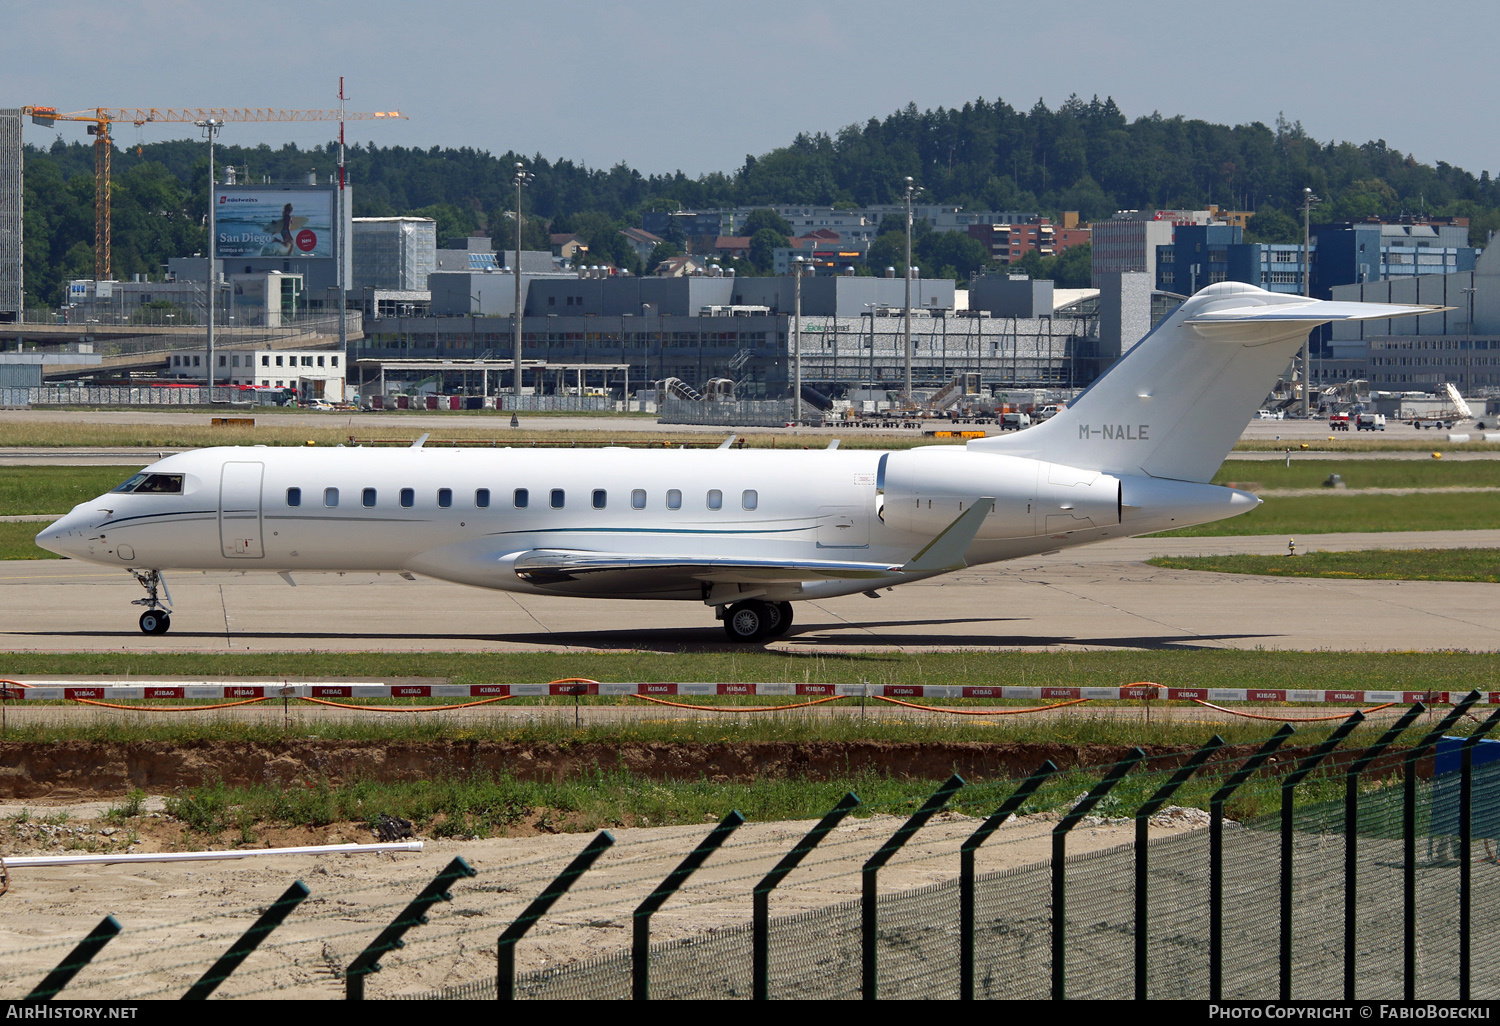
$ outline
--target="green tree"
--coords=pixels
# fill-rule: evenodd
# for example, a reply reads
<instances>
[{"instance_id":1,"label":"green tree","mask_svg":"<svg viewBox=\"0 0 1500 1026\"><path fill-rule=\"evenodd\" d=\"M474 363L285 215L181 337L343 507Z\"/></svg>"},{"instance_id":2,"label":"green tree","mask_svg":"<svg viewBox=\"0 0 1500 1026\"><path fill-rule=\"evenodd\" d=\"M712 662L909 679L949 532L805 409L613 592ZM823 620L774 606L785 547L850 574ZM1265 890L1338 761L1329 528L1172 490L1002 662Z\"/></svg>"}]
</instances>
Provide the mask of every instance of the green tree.
<instances>
[{"instance_id":1,"label":"green tree","mask_svg":"<svg viewBox=\"0 0 1500 1026\"><path fill-rule=\"evenodd\" d=\"M759 230L751 237L748 259L753 267L762 274L769 274L774 266L774 250L781 248L786 248L790 245L787 235L774 228L767 227Z\"/></svg>"},{"instance_id":2,"label":"green tree","mask_svg":"<svg viewBox=\"0 0 1500 1026\"><path fill-rule=\"evenodd\" d=\"M1246 223L1245 238L1247 242L1264 243L1300 243L1302 239L1302 227L1299 221L1280 211L1270 207L1261 207Z\"/></svg>"},{"instance_id":3,"label":"green tree","mask_svg":"<svg viewBox=\"0 0 1500 1026\"><path fill-rule=\"evenodd\" d=\"M756 209L749 214L741 230L743 236L753 237L760 231L769 229L777 232L785 238L794 235L793 225L770 209Z\"/></svg>"},{"instance_id":4,"label":"green tree","mask_svg":"<svg viewBox=\"0 0 1500 1026\"><path fill-rule=\"evenodd\" d=\"M664 241L655 246L649 258L644 264L644 273L648 275L654 274L662 262L670 258L683 255L682 249L670 241Z\"/></svg>"}]
</instances>

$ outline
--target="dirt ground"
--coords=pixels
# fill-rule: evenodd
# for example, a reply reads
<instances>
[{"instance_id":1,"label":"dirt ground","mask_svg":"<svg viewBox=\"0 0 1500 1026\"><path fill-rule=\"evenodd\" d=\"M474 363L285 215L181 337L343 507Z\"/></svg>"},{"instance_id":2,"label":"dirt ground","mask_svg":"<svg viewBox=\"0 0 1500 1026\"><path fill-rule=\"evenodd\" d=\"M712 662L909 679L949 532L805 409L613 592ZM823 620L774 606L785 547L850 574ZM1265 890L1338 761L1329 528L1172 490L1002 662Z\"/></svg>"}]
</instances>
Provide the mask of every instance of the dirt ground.
<instances>
[{"instance_id":1,"label":"dirt ground","mask_svg":"<svg viewBox=\"0 0 1500 1026\"><path fill-rule=\"evenodd\" d=\"M589 840L590 834L542 834L481 840L427 840L421 854L262 856L231 861L12 869L0 906L0 997L21 998L105 915L114 915L124 929L62 995L74 999L158 999L179 997L296 878L305 882L312 894L216 993L216 997L335 999L344 995L340 972L440 869L461 856L478 874L452 886L453 901L434 906L428 923L407 934L407 947L382 958L383 970L367 980L367 998L391 997L494 977L497 936ZM518 947L518 971L562 965L629 947L631 911L712 828L703 826L627 827L611 831L616 842ZM810 827L810 822L746 823L653 919L653 941L677 938L749 921L751 888ZM183 826L165 816L156 796L130 821L105 818L108 802L54 805L0 806L0 843L6 856L124 848L139 852L183 847ZM902 822L886 814L844 821L775 893L773 917L858 897L861 865ZM978 824L969 817L944 812L928 824L880 874L882 894L956 878L959 844ZM1048 856L1053 816L1018 819L1000 830L979 853L981 872L1044 860ZM375 841L360 823L316 831L303 828L260 832L258 846ZM1127 843L1133 834L1129 822L1089 819L1070 835L1070 854ZM1159 818L1154 835L1201 827L1203 813L1181 810Z\"/></svg>"}]
</instances>

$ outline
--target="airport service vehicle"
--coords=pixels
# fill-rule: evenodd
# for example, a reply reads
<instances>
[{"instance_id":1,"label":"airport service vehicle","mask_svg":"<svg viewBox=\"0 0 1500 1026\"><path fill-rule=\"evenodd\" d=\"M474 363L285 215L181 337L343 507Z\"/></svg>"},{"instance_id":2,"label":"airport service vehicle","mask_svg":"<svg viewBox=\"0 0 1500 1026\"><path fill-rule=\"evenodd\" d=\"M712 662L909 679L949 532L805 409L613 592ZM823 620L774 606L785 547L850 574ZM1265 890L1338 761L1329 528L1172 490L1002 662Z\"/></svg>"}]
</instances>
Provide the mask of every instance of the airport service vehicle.
<instances>
[{"instance_id":1,"label":"airport service vehicle","mask_svg":"<svg viewBox=\"0 0 1500 1026\"><path fill-rule=\"evenodd\" d=\"M1357 431L1384 431L1386 426L1386 419L1383 414L1373 413L1361 413L1355 416L1355 426Z\"/></svg>"},{"instance_id":2,"label":"airport service vehicle","mask_svg":"<svg viewBox=\"0 0 1500 1026\"><path fill-rule=\"evenodd\" d=\"M1347 413L1335 413L1330 415L1329 420L1329 426L1330 430L1339 431L1346 431L1350 430L1351 415Z\"/></svg>"},{"instance_id":3,"label":"airport service vehicle","mask_svg":"<svg viewBox=\"0 0 1500 1026\"><path fill-rule=\"evenodd\" d=\"M60 554L131 572L146 590L139 626L149 634L169 629L172 602L163 576L175 570L269 571L288 579L305 572L393 572L515 592L606 598L671 599L702 603L714 609L730 639L748 641L782 633L791 625L795 601L882 590L962 568L1231 517L1260 504L1252 493L1207 483L1312 326L1333 320L1395 317L1430 312L1431 307L1317 301L1224 281L1209 286L1182 304L1066 409L1030 430L904 451L817 450L453 449L327 448L223 447L170 455L40 531L36 544Z\"/></svg>"},{"instance_id":4,"label":"airport service vehicle","mask_svg":"<svg viewBox=\"0 0 1500 1026\"><path fill-rule=\"evenodd\" d=\"M1280 420L1284 419L1284 415L1283 411L1272 411L1268 409L1261 409L1256 411L1255 419L1262 420Z\"/></svg>"},{"instance_id":5,"label":"airport service vehicle","mask_svg":"<svg viewBox=\"0 0 1500 1026\"><path fill-rule=\"evenodd\" d=\"M1019 412L1005 412L1000 415L999 426L1001 430L1018 430L1030 427L1033 419L1028 414Z\"/></svg>"},{"instance_id":6,"label":"airport service vehicle","mask_svg":"<svg viewBox=\"0 0 1500 1026\"><path fill-rule=\"evenodd\" d=\"M1041 407L1031 415L1033 422L1039 422L1047 420L1061 412L1066 407L1059 404L1049 404Z\"/></svg>"}]
</instances>

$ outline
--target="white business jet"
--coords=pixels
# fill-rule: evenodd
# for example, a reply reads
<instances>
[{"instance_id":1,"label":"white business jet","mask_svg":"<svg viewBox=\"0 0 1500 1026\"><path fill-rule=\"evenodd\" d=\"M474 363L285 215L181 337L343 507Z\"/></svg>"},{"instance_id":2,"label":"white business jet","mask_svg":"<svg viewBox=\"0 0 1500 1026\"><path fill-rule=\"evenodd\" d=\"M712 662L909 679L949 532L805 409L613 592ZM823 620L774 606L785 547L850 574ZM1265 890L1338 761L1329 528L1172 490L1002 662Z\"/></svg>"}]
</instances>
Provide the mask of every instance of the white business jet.
<instances>
[{"instance_id":1,"label":"white business jet","mask_svg":"<svg viewBox=\"0 0 1500 1026\"><path fill-rule=\"evenodd\" d=\"M594 597L690 600L713 606L729 638L744 642L784 633L792 623L794 601L880 590L971 566L1227 518L1260 504L1249 492L1207 484L1312 326L1332 320L1412 316L1435 308L1315 301L1229 282L1210 285L1182 305L1067 408L1038 426L1001 437L901 451L634 450L426 449L221 447L177 454L155 463L110 492L77 507L37 536L37 544L56 553L130 571L147 591L139 627L150 635L169 630L171 600L162 571L269 570L289 579L296 572L394 572L516 592Z\"/></svg>"}]
</instances>

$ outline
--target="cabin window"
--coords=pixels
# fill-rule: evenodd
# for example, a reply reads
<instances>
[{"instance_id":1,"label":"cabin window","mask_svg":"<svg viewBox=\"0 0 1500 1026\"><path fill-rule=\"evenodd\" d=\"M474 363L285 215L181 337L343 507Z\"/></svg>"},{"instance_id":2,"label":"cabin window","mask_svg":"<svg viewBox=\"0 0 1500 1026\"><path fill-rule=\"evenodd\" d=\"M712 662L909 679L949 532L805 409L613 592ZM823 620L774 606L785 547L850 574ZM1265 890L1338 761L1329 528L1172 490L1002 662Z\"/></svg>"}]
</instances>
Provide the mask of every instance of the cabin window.
<instances>
[{"instance_id":1,"label":"cabin window","mask_svg":"<svg viewBox=\"0 0 1500 1026\"><path fill-rule=\"evenodd\" d=\"M286 495L286 499L288 507L299 507L301 502L301 489L298 487L288 487Z\"/></svg>"},{"instance_id":2,"label":"cabin window","mask_svg":"<svg viewBox=\"0 0 1500 1026\"><path fill-rule=\"evenodd\" d=\"M550 495L550 504L552 508L557 509L564 508L565 502L565 491L562 489L552 489Z\"/></svg>"},{"instance_id":3,"label":"cabin window","mask_svg":"<svg viewBox=\"0 0 1500 1026\"><path fill-rule=\"evenodd\" d=\"M592 506L596 509L605 509L607 504L607 492L603 489L594 489L592 495Z\"/></svg>"},{"instance_id":4,"label":"cabin window","mask_svg":"<svg viewBox=\"0 0 1500 1026\"><path fill-rule=\"evenodd\" d=\"M401 488L399 495L400 505L404 508L410 508L414 506L414 489L410 488Z\"/></svg>"},{"instance_id":5,"label":"cabin window","mask_svg":"<svg viewBox=\"0 0 1500 1026\"><path fill-rule=\"evenodd\" d=\"M440 488L437 493L437 503L440 508L450 508L452 505L452 490L449 488Z\"/></svg>"},{"instance_id":6,"label":"cabin window","mask_svg":"<svg viewBox=\"0 0 1500 1026\"><path fill-rule=\"evenodd\" d=\"M758 494L756 490L752 489L747 489L742 494L742 506L744 510L751 511L756 510L758 506Z\"/></svg>"},{"instance_id":7,"label":"cabin window","mask_svg":"<svg viewBox=\"0 0 1500 1026\"><path fill-rule=\"evenodd\" d=\"M325 488L324 501L326 507L337 507L339 503L339 489L335 487Z\"/></svg>"},{"instance_id":8,"label":"cabin window","mask_svg":"<svg viewBox=\"0 0 1500 1026\"><path fill-rule=\"evenodd\" d=\"M682 498L682 494L680 490L676 489L670 489L667 493L666 502L667 508L674 510L681 508Z\"/></svg>"},{"instance_id":9,"label":"cabin window","mask_svg":"<svg viewBox=\"0 0 1500 1026\"><path fill-rule=\"evenodd\" d=\"M362 492L362 505L367 508L372 508L376 506L377 496L377 490L374 488L365 488Z\"/></svg>"},{"instance_id":10,"label":"cabin window","mask_svg":"<svg viewBox=\"0 0 1500 1026\"><path fill-rule=\"evenodd\" d=\"M723 501L722 491L718 489L710 489L707 494L707 508L711 510L721 510Z\"/></svg>"},{"instance_id":11,"label":"cabin window","mask_svg":"<svg viewBox=\"0 0 1500 1026\"><path fill-rule=\"evenodd\" d=\"M517 488L514 493L514 506L517 508L525 508L528 506L529 496L528 488Z\"/></svg>"},{"instance_id":12,"label":"cabin window","mask_svg":"<svg viewBox=\"0 0 1500 1026\"><path fill-rule=\"evenodd\" d=\"M487 508L490 504L490 489L481 488L476 490L475 495L475 504L476 508Z\"/></svg>"},{"instance_id":13,"label":"cabin window","mask_svg":"<svg viewBox=\"0 0 1500 1026\"><path fill-rule=\"evenodd\" d=\"M631 494L631 507L638 510L645 509L647 501L647 492L643 489L634 489Z\"/></svg>"}]
</instances>

